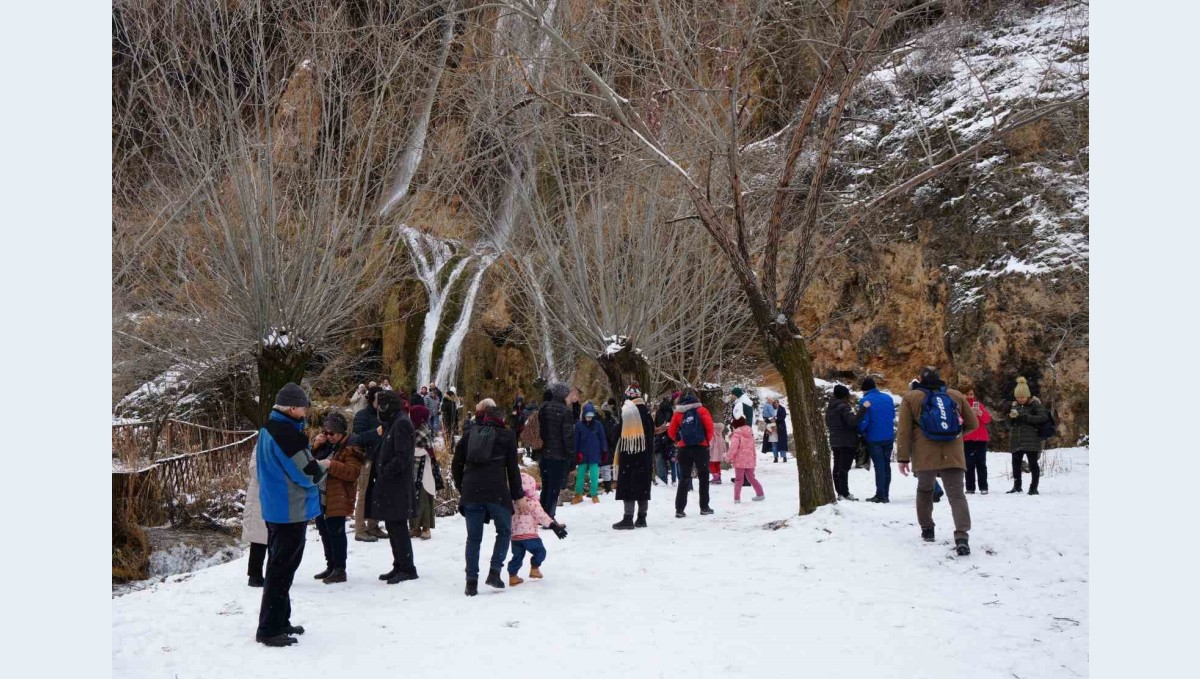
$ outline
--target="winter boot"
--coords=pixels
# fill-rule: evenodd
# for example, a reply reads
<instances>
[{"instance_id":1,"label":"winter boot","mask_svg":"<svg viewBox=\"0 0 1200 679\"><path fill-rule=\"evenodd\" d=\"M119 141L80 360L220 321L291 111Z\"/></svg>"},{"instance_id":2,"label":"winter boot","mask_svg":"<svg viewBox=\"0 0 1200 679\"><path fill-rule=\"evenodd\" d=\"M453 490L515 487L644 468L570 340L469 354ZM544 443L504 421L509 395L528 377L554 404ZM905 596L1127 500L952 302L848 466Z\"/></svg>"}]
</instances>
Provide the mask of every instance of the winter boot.
<instances>
[{"instance_id":1,"label":"winter boot","mask_svg":"<svg viewBox=\"0 0 1200 679\"><path fill-rule=\"evenodd\" d=\"M464 594L467 596L476 596L478 593L478 579L467 579Z\"/></svg>"},{"instance_id":2,"label":"winter boot","mask_svg":"<svg viewBox=\"0 0 1200 679\"><path fill-rule=\"evenodd\" d=\"M751 499L756 502L765 500L765 494L761 495L757 495Z\"/></svg>"},{"instance_id":3,"label":"winter boot","mask_svg":"<svg viewBox=\"0 0 1200 679\"><path fill-rule=\"evenodd\" d=\"M634 528L633 518L633 514L625 514L622 520L612 525L612 528L618 530L629 530Z\"/></svg>"},{"instance_id":4,"label":"winter boot","mask_svg":"<svg viewBox=\"0 0 1200 679\"><path fill-rule=\"evenodd\" d=\"M519 585L523 583L524 579L515 574L510 574L508 583L509 587L514 587Z\"/></svg>"},{"instance_id":5,"label":"winter boot","mask_svg":"<svg viewBox=\"0 0 1200 679\"><path fill-rule=\"evenodd\" d=\"M539 568L535 566L530 568L529 577L535 579L540 579L544 578Z\"/></svg>"},{"instance_id":6,"label":"winter boot","mask_svg":"<svg viewBox=\"0 0 1200 679\"><path fill-rule=\"evenodd\" d=\"M968 544L968 540L964 538L955 539L956 547L956 554L960 556L968 556L971 552Z\"/></svg>"},{"instance_id":7,"label":"winter boot","mask_svg":"<svg viewBox=\"0 0 1200 679\"><path fill-rule=\"evenodd\" d=\"M431 530L427 528L422 530L419 537L423 540L427 540L431 539Z\"/></svg>"},{"instance_id":8,"label":"winter boot","mask_svg":"<svg viewBox=\"0 0 1200 679\"><path fill-rule=\"evenodd\" d=\"M386 581L393 577L398 571L394 566L391 570L385 573L378 576L378 579L382 581Z\"/></svg>"},{"instance_id":9,"label":"winter boot","mask_svg":"<svg viewBox=\"0 0 1200 679\"><path fill-rule=\"evenodd\" d=\"M370 542L375 542L379 539L373 535L368 531L364 530L363 532L355 532L355 541Z\"/></svg>"},{"instance_id":10,"label":"winter boot","mask_svg":"<svg viewBox=\"0 0 1200 679\"><path fill-rule=\"evenodd\" d=\"M1035 488L1031 488L1028 492L1028 495L1039 495L1039 491Z\"/></svg>"},{"instance_id":11,"label":"winter boot","mask_svg":"<svg viewBox=\"0 0 1200 679\"><path fill-rule=\"evenodd\" d=\"M298 625L294 626L289 626L285 634L294 635L302 635L305 633L305 629L301 626Z\"/></svg>"},{"instance_id":12,"label":"winter boot","mask_svg":"<svg viewBox=\"0 0 1200 679\"><path fill-rule=\"evenodd\" d=\"M367 533L379 539L388 539L389 537L388 533L380 527L376 526L368 529Z\"/></svg>"},{"instance_id":13,"label":"winter boot","mask_svg":"<svg viewBox=\"0 0 1200 679\"><path fill-rule=\"evenodd\" d=\"M710 480L710 484L715 485L721 485L722 481L719 473L713 473Z\"/></svg>"},{"instance_id":14,"label":"winter boot","mask_svg":"<svg viewBox=\"0 0 1200 679\"><path fill-rule=\"evenodd\" d=\"M576 505L582 503L583 496L581 495L575 495L571 501L571 505Z\"/></svg>"},{"instance_id":15,"label":"winter boot","mask_svg":"<svg viewBox=\"0 0 1200 679\"><path fill-rule=\"evenodd\" d=\"M643 528L647 527L646 518L646 513L639 513L635 522L634 525L635 528Z\"/></svg>"},{"instance_id":16,"label":"winter boot","mask_svg":"<svg viewBox=\"0 0 1200 679\"><path fill-rule=\"evenodd\" d=\"M504 582L500 579L500 574L498 570L489 570L489 574L485 580L485 584L498 589L502 589L505 587Z\"/></svg>"},{"instance_id":17,"label":"winter boot","mask_svg":"<svg viewBox=\"0 0 1200 679\"><path fill-rule=\"evenodd\" d=\"M675 513L675 518L685 518L686 516L685 512L681 510Z\"/></svg>"},{"instance_id":18,"label":"winter boot","mask_svg":"<svg viewBox=\"0 0 1200 679\"><path fill-rule=\"evenodd\" d=\"M593 504L599 503L600 501L598 495L593 495L591 498Z\"/></svg>"},{"instance_id":19,"label":"winter boot","mask_svg":"<svg viewBox=\"0 0 1200 679\"><path fill-rule=\"evenodd\" d=\"M921 535L922 539L926 542L935 542L935 532L933 528L928 529L922 529Z\"/></svg>"},{"instance_id":20,"label":"winter boot","mask_svg":"<svg viewBox=\"0 0 1200 679\"><path fill-rule=\"evenodd\" d=\"M251 587L260 588L264 587L265 583L264 577L260 575L250 575L248 578L248 586Z\"/></svg>"},{"instance_id":21,"label":"winter boot","mask_svg":"<svg viewBox=\"0 0 1200 679\"><path fill-rule=\"evenodd\" d=\"M714 514L714 510L710 508L702 508L700 512L701 515L710 515Z\"/></svg>"},{"instance_id":22,"label":"winter boot","mask_svg":"<svg viewBox=\"0 0 1200 679\"><path fill-rule=\"evenodd\" d=\"M314 579L322 580L330 576L334 569L330 566L327 565L324 570L314 575Z\"/></svg>"},{"instance_id":23,"label":"winter boot","mask_svg":"<svg viewBox=\"0 0 1200 679\"><path fill-rule=\"evenodd\" d=\"M326 584L345 583L347 580L346 572L344 568L337 568L331 570L330 574L322 580Z\"/></svg>"},{"instance_id":24,"label":"winter boot","mask_svg":"<svg viewBox=\"0 0 1200 679\"><path fill-rule=\"evenodd\" d=\"M846 494L844 497L845 500L852 501L858 501L858 498L857 498L851 494Z\"/></svg>"},{"instance_id":25,"label":"winter boot","mask_svg":"<svg viewBox=\"0 0 1200 679\"><path fill-rule=\"evenodd\" d=\"M410 528L410 538L415 539L420 538L421 534L421 530L418 528Z\"/></svg>"},{"instance_id":26,"label":"winter boot","mask_svg":"<svg viewBox=\"0 0 1200 679\"><path fill-rule=\"evenodd\" d=\"M270 647L286 647L297 643L296 639L285 634L280 634L269 637L256 636L256 641Z\"/></svg>"},{"instance_id":27,"label":"winter boot","mask_svg":"<svg viewBox=\"0 0 1200 679\"><path fill-rule=\"evenodd\" d=\"M405 571L396 571L391 577L386 580L387 584L392 585L397 584L401 582L418 579L418 574L414 571L409 572Z\"/></svg>"},{"instance_id":28,"label":"winter boot","mask_svg":"<svg viewBox=\"0 0 1200 679\"><path fill-rule=\"evenodd\" d=\"M1007 492L1006 494L1010 494L1019 493L1023 492L1021 487L1014 487L1014 488Z\"/></svg>"}]
</instances>

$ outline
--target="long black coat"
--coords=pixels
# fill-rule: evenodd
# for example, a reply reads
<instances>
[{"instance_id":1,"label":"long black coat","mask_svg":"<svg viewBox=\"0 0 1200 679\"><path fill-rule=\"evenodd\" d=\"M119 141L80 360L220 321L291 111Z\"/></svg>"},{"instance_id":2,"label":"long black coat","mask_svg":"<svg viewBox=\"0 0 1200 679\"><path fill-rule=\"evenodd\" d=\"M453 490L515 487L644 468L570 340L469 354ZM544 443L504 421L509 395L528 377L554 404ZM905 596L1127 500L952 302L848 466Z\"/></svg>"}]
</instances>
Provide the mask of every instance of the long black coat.
<instances>
[{"instance_id":1,"label":"long black coat","mask_svg":"<svg viewBox=\"0 0 1200 679\"><path fill-rule=\"evenodd\" d=\"M367 518L382 521L406 521L417 516L416 487L414 483L414 444L415 432L410 419L400 412L387 429L378 446L375 462L372 467L365 498Z\"/></svg>"},{"instance_id":2,"label":"long black coat","mask_svg":"<svg viewBox=\"0 0 1200 679\"><path fill-rule=\"evenodd\" d=\"M834 448L856 448L858 443L857 418L849 403L844 400L832 399L829 404L825 414L825 421L829 434L830 445Z\"/></svg>"},{"instance_id":3,"label":"long black coat","mask_svg":"<svg viewBox=\"0 0 1200 679\"><path fill-rule=\"evenodd\" d=\"M517 458L516 435L504 426L502 415L498 414L483 417L476 424L469 427L456 446L451 465L452 478L464 504L483 503L495 503L512 510L514 501L524 497ZM475 464L467 462L466 457L472 435L478 430L488 426L496 429L492 453L489 462L485 464Z\"/></svg>"},{"instance_id":4,"label":"long black coat","mask_svg":"<svg viewBox=\"0 0 1200 679\"><path fill-rule=\"evenodd\" d=\"M620 501L629 500L634 501L649 500L651 495L652 478L654 471L654 433L655 425L645 404L637 404L645 436L645 450L639 453L620 452L617 461L617 484L616 499Z\"/></svg>"},{"instance_id":5,"label":"long black coat","mask_svg":"<svg viewBox=\"0 0 1200 679\"><path fill-rule=\"evenodd\" d=\"M781 451L788 451L788 414L786 408L781 404L777 407L775 421L777 426L778 438L778 449Z\"/></svg>"}]
</instances>

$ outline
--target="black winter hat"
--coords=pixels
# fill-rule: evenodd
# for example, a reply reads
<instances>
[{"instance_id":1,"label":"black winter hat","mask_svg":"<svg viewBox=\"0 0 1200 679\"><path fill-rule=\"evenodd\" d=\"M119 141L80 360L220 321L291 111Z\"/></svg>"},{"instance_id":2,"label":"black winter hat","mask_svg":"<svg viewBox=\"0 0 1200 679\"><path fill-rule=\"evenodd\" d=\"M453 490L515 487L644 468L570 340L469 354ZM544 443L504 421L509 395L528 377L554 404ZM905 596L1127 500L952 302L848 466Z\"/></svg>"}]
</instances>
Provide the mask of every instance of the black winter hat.
<instances>
[{"instance_id":1,"label":"black winter hat","mask_svg":"<svg viewBox=\"0 0 1200 679\"><path fill-rule=\"evenodd\" d=\"M873 377L867 377L862 380L861 385L861 390L865 392L872 390L877 388L876 382Z\"/></svg>"},{"instance_id":2,"label":"black winter hat","mask_svg":"<svg viewBox=\"0 0 1200 679\"><path fill-rule=\"evenodd\" d=\"M322 428L327 431L344 434L348 432L348 424L346 418L340 413L334 412L326 416L322 423Z\"/></svg>"},{"instance_id":3,"label":"black winter hat","mask_svg":"<svg viewBox=\"0 0 1200 679\"><path fill-rule=\"evenodd\" d=\"M943 384L939 371L934 366L925 366L919 371L918 380L921 384L928 385L934 385Z\"/></svg>"},{"instance_id":4,"label":"black winter hat","mask_svg":"<svg viewBox=\"0 0 1200 679\"><path fill-rule=\"evenodd\" d=\"M849 388L841 384L839 384L834 387L833 391L833 395L835 399L843 400L848 398L850 394Z\"/></svg>"},{"instance_id":5,"label":"black winter hat","mask_svg":"<svg viewBox=\"0 0 1200 679\"><path fill-rule=\"evenodd\" d=\"M389 418L402 408L402 398L393 391L384 390L379 392L376 398L376 406L380 419Z\"/></svg>"},{"instance_id":6,"label":"black winter hat","mask_svg":"<svg viewBox=\"0 0 1200 679\"><path fill-rule=\"evenodd\" d=\"M282 387L278 393L275 402L275 406L290 407L309 407L309 400L307 395L301 387L295 383L289 382Z\"/></svg>"}]
</instances>

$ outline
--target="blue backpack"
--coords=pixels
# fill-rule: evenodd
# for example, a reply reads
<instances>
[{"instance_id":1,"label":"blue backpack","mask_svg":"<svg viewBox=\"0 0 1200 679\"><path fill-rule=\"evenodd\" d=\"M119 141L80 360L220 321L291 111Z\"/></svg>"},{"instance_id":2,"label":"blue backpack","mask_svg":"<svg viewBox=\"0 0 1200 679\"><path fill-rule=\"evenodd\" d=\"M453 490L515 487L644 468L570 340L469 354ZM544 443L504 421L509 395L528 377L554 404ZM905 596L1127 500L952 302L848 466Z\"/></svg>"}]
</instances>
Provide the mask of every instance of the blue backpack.
<instances>
[{"instance_id":1,"label":"blue backpack","mask_svg":"<svg viewBox=\"0 0 1200 679\"><path fill-rule=\"evenodd\" d=\"M942 442L955 440L962 434L962 425L956 403L946 391L945 387L941 387L936 391L921 387L926 396L922 405L919 425L924 435L928 440Z\"/></svg>"},{"instance_id":2,"label":"blue backpack","mask_svg":"<svg viewBox=\"0 0 1200 679\"><path fill-rule=\"evenodd\" d=\"M695 408L683 413L681 424L679 431L680 438L685 446L702 445L706 444L706 431L699 415L699 408Z\"/></svg>"}]
</instances>

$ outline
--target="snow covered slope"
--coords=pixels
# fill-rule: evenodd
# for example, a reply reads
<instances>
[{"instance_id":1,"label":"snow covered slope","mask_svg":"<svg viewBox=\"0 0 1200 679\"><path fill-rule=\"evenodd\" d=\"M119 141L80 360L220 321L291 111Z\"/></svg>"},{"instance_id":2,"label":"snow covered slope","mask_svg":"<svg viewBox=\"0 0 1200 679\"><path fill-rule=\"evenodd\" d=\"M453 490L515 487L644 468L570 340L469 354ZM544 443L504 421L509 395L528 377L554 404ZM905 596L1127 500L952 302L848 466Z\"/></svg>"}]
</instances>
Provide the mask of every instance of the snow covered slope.
<instances>
[{"instance_id":1,"label":"snow covered slope","mask_svg":"<svg viewBox=\"0 0 1200 679\"><path fill-rule=\"evenodd\" d=\"M893 475L892 504L841 503L805 518L795 517L795 467L759 459L767 501L733 505L731 483L713 487L715 515L700 518L693 493L687 519L672 518L673 489L655 487L647 529L618 533L609 527L622 513L612 498L559 510L571 533L563 542L543 531L550 554L543 568L546 578L497 592L484 586L476 599L463 597L463 522L457 517L439 521L432 541L415 543L419 580L390 587L375 579L391 565L387 544L350 542L349 583L329 587L310 577L324 566L319 539L313 528L293 590L293 622L308 628L297 647L271 650L253 642L261 591L245 586L245 558L112 600L113 677L267 677L498 676L756 677L798 676L843 677L892 676L999 678L1087 676L1088 672L1088 451L1072 449L1050 452L1040 496L1006 495L1008 454L991 454L992 495L969 495L974 525L971 557L953 557L948 503L935 504L939 542L921 543L913 509L915 480ZM851 472L852 493L865 498L873 493L873 472ZM489 526L483 552L490 553Z\"/></svg>"}]
</instances>

